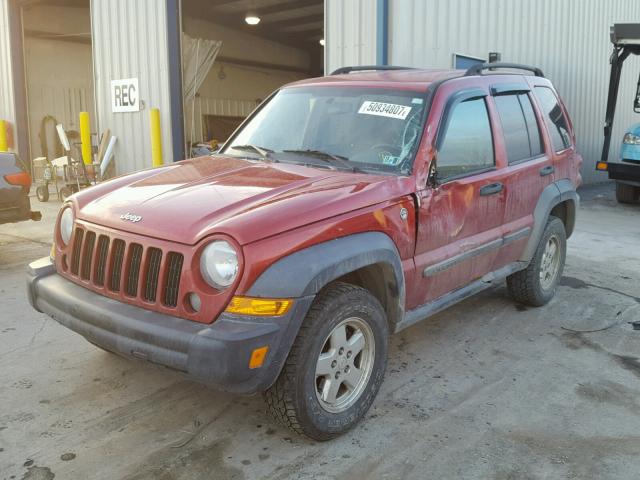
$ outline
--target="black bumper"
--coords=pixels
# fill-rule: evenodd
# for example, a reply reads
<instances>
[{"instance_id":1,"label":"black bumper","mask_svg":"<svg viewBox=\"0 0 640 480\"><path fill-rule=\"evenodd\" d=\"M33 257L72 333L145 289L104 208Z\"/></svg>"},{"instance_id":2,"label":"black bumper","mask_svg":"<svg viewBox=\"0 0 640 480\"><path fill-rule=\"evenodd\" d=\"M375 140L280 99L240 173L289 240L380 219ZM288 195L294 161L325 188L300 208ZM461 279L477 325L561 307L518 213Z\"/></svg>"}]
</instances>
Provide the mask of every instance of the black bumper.
<instances>
[{"instance_id":1,"label":"black bumper","mask_svg":"<svg viewBox=\"0 0 640 480\"><path fill-rule=\"evenodd\" d=\"M607 170L609 174L609 178L615 180L635 182L640 182L640 165L633 164L627 163L620 163L608 162L607 166Z\"/></svg>"},{"instance_id":2,"label":"black bumper","mask_svg":"<svg viewBox=\"0 0 640 480\"><path fill-rule=\"evenodd\" d=\"M61 324L82 335L89 341L115 353L152 362L187 374L191 378L220 390L247 394L265 390L276 380L313 298L312 296L297 299L289 313L280 317L256 317L238 316L224 313L210 325L194 322L128 305L100 295L77 285L58 275L48 257L29 264L28 279L28 291L29 301L35 309L50 316ZM253 349L269 345L267 357L261 368L249 369L249 360Z\"/></svg>"}]
</instances>

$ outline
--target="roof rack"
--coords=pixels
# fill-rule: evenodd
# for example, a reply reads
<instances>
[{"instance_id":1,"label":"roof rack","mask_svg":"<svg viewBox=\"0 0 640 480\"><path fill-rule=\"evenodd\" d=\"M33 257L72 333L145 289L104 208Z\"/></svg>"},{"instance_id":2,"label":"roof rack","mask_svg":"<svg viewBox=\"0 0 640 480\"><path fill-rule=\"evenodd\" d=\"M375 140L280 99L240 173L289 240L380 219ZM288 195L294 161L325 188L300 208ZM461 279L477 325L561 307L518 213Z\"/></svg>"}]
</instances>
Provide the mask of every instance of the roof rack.
<instances>
[{"instance_id":1,"label":"roof rack","mask_svg":"<svg viewBox=\"0 0 640 480\"><path fill-rule=\"evenodd\" d=\"M524 70L533 72L535 76L540 77L545 77L541 69L536 67L521 64L513 63L492 62L488 63L477 64L472 66L466 71L465 76L481 75L482 71L491 69L491 70L500 68L515 69Z\"/></svg>"},{"instance_id":2,"label":"roof rack","mask_svg":"<svg viewBox=\"0 0 640 480\"><path fill-rule=\"evenodd\" d=\"M330 75L334 75L347 74L352 72L365 71L380 71L403 70L412 70L415 68L409 67L386 65L364 65L362 66L348 66L339 68L333 71Z\"/></svg>"}]
</instances>

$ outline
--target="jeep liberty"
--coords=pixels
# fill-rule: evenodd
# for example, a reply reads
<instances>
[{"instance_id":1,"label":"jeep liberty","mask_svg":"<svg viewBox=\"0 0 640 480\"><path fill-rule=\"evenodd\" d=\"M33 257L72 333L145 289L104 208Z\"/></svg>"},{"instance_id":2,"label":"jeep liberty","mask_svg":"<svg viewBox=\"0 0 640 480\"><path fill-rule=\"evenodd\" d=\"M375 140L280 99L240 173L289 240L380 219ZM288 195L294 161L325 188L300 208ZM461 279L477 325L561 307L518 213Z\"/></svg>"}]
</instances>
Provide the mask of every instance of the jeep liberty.
<instances>
[{"instance_id":1,"label":"jeep liberty","mask_svg":"<svg viewBox=\"0 0 640 480\"><path fill-rule=\"evenodd\" d=\"M218 389L242 394L263 393L270 412L287 427L320 441L343 433L358 422L373 403L385 373L389 336L504 280L515 301L541 307L553 297L565 263L566 241L575 227L581 159L576 150L572 123L556 91L539 69L515 64L482 64L465 71L404 69L399 67L345 67L326 77L296 82L277 90L240 126L216 154L122 176L77 193L63 205L57 219L51 256L30 264L28 289L31 305L107 351L168 367Z\"/></svg>"}]
</instances>

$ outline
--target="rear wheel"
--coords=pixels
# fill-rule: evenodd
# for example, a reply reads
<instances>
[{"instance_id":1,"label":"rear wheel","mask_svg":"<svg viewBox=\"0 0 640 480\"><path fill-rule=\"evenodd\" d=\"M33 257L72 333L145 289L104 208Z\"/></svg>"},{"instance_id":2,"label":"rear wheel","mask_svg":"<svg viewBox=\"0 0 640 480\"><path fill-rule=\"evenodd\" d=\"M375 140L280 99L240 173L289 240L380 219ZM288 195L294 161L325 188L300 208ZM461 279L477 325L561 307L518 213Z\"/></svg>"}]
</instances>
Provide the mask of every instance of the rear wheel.
<instances>
[{"instance_id":1,"label":"rear wheel","mask_svg":"<svg viewBox=\"0 0 640 480\"><path fill-rule=\"evenodd\" d=\"M36 195L37 199L41 202L47 202L49 199L49 193L48 184L44 184L46 185L41 185L37 186L36 191Z\"/></svg>"},{"instance_id":2,"label":"rear wheel","mask_svg":"<svg viewBox=\"0 0 640 480\"><path fill-rule=\"evenodd\" d=\"M328 440L343 433L355 425L369 409L381 385L385 371L388 339L388 329L384 311L377 299L366 289L343 283L336 283L323 291L315 301L303 323L278 380L265 394L268 409L278 422L298 433L306 435L316 440Z\"/></svg>"},{"instance_id":3,"label":"rear wheel","mask_svg":"<svg viewBox=\"0 0 640 480\"><path fill-rule=\"evenodd\" d=\"M535 253L528 267L507 277L507 285L509 293L516 301L533 306L541 306L547 303L553 298L563 271L566 255L566 233L563 222L558 218L550 216Z\"/></svg>"},{"instance_id":4,"label":"rear wheel","mask_svg":"<svg viewBox=\"0 0 640 480\"><path fill-rule=\"evenodd\" d=\"M632 203L636 202L639 196L640 191L640 187L635 186L626 184L620 182L616 182L616 198L619 203Z\"/></svg>"},{"instance_id":5,"label":"rear wheel","mask_svg":"<svg viewBox=\"0 0 640 480\"><path fill-rule=\"evenodd\" d=\"M74 193L71 189L71 188L65 186L60 189L59 193L60 201L64 202L69 197Z\"/></svg>"}]
</instances>

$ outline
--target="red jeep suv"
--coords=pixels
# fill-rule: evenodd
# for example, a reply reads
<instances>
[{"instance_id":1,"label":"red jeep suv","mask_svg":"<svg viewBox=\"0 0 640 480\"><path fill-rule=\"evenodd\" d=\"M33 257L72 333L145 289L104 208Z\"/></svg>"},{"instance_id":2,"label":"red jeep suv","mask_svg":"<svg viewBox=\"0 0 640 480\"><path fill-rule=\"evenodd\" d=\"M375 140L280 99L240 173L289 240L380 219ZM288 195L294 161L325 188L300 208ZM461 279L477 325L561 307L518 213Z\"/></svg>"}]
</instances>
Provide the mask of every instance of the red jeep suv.
<instances>
[{"instance_id":1,"label":"red jeep suv","mask_svg":"<svg viewBox=\"0 0 640 480\"><path fill-rule=\"evenodd\" d=\"M287 427L318 440L330 439L356 424L373 402L384 377L389 336L503 280L516 301L540 307L553 297L565 263L566 241L575 226L581 160L566 109L551 84L537 68L511 64L483 64L464 71L402 69L398 67L347 67L327 77L296 82L273 93L234 133L218 153L120 177L73 195L61 209L56 223L52 255L29 265L29 297L33 306L105 350L166 366L214 387L236 393L263 392L270 411ZM532 74L513 74L515 68Z\"/></svg>"}]
</instances>

